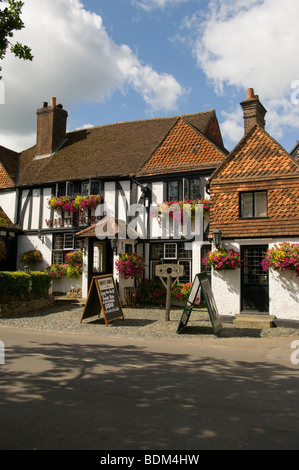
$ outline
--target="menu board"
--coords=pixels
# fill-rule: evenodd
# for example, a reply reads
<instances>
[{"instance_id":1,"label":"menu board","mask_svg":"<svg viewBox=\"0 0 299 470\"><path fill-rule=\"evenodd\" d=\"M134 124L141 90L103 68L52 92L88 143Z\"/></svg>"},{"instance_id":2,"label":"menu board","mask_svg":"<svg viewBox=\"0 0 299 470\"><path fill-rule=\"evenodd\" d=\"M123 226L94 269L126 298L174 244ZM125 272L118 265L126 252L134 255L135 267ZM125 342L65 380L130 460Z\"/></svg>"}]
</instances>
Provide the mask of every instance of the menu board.
<instances>
[{"instance_id":1,"label":"menu board","mask_svg":"<svg viewBox=\"0 0 299 470\"><path fill-rule=\"evenodd\" d=\"M190 293L178 326L177 333L179 333L186 327L190 317L191 313L195 306L195 302L198 296L200 289L206 304L210 319L215 335L219 333L223 328L218 311L217 307L207 274L205 273L200 273L195 276Z\"/></svg>"},{"instance_id":2,"label":"menu board","mask_svg":"<svg viewBox=\"0 0 299 470\"><path fill-rule=\"evenodd\" d=\"M88 296L80 322L89 317L96 315L100 316L102 310L107 327L108 323L121 318L124 320L124 317L118 292L112 274L107 275L92 277L92 282L89 291Z\"/></svg>"}]
</instances>

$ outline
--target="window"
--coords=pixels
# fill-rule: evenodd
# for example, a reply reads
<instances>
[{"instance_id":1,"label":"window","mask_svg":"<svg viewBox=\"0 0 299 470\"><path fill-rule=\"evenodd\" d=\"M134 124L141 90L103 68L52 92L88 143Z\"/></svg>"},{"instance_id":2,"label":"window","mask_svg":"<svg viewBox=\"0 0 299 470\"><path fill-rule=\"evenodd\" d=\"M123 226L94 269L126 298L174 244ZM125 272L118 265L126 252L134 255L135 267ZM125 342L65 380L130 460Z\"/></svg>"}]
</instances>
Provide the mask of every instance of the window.
<instances>
[{"instance_id":1,"label":"window","mask_svg":"<svg viewBox=\"0 0 299 470\"><path fill-rule=\"evenodd\" d=\"M240 217L245 218L250 218L267 217L268 214L267 209L267 191L254 191L250 192L246 192L240 193Z\"/></svg>"},{"instance_id":2,"label":"window","mask_svg":"<svg viewBox=\"0 0 299 470\"><path fill-rule=\"evenodd\" d=\"M191 179L189 182L189 196L191 200L196 200L201 198L201 190L200 179L198 178L196 179Z\"/></svg>"},{"instance_id":3,"label":"window","mask_svg":"<svg viewBox=\"0 0 299 470\"><path fill-rule=\"evenodd\" d=\"M52 254L53 264L63 264L65 260L65 256L69 251L78 250L79 248L79 240L75 238L73 234L68 233L66 234L53 234L53 252Z\"/></svg>"},{"instance_id":4,"label":"window","mask_svg":"<svg viewBox=\"0 0 299 470\"><path fill-rule=\"evenodd\" d=\"M183 196L182 191L183 193L183 186L182 181L172 181L168 182L168 189L167 200L170 201L177 201L182 200Z\"/></svg>"},{"instance_id":5,"label":"window","mask_svg":"<svg viewBox=\"0 0 299 470\"><path fill-rule=\"evenodd\" d=\"M167 201L176 201L188 199L191 200L196 200L202 198L201 189L201 183L200 178L194 178L189 180L185 178L177 181L169 181L167 185Z\"/></svg>"},{"instance_id":6,"label":"window","mask_svg":"<svg viewBox=\"0 0 299 470\"><path fill-rule=\"evenodd\" d=\"M177 258L177 244L175 243L165 243L164 246L164 258L167 259L173 259Z\"/></svg>"},{"instance_id":7,"label":"window","mask_svg":"<svg viewBox=\"0 0 299 470\"><path fill-rule=\"evenodd\" d=\"M180 277L179 282L184 283L191 282L192 278L192 250L185 250L185 242L179 242L177 243L152 243L150 247L150 256L151 278L155 278L155 269L158 264L182 264L184 267L184 275Z\"/></svg>"},{"instance_id":8,"label":"window","mask_svg":"<svg viewBox=\"0 0 299 470\"><path fill-rule=\"evenodd\" d=\"M100 194L101 188L101 181L97 180L87 180L89 181L77 182L73 182L69 181L62 183L57 183L56 188L56 196L59 197L66 196L70 197L74 197L79 194L83 196L96 195Z\"/></svg>"}]
</instances>

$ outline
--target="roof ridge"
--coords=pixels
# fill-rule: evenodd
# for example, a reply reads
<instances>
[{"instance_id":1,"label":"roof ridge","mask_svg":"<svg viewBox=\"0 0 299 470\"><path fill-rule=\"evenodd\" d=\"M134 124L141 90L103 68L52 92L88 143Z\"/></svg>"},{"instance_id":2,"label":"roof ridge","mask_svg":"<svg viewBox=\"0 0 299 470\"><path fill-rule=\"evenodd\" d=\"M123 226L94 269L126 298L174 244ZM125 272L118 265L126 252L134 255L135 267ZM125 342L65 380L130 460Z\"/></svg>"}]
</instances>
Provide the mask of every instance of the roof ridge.
<instances>
[{"instance_id":1,"label":"roof ridge","mask_svg":"<svg viewBox=\"0 0 299 470\"><path fill-rule=\"evenodd\" d=\"M215 109L210 109L212 110L201 111L193 113L180 114L180 115L165 116L150 118L138 119L125 121L121 121L109 123L102 124L93 126L80 128L71 130L68 131L67 134L71 133L80 132L87 130L120 125L125 124L132 124L140 122L140 123L144 123L147 121L152 121L150 122L156 121L174 119L177 121L180 118L190 117L198 115L206 114L211 113L215 113Z\"/></svg>"}]
</instances>

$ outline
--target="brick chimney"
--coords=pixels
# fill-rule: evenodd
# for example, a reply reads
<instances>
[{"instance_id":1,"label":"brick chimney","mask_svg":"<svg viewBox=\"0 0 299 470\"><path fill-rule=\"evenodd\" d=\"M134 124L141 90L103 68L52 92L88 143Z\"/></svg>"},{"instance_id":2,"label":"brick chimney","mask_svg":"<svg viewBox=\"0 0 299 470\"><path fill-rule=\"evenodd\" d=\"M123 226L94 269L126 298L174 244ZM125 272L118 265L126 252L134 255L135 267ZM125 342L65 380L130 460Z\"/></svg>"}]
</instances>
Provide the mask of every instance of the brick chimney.
<instances>
[{"instance_id":1,"label":"brick chimney","mask_svg":"<svg viewBox=\"0 0 299 470\"><path fill-rule=\"evenodd\" d=\"M264 129L265 127L265 120L264 118L267 111L259 101L259 95L254 95L254 91L251 87L247 91L247 95L246 100L239 104L243 107L244 127L245 135L256 125L258 125Z\"/></svg>"},{"instance_id":2,"label":"brick chimney","mask_svg":"<svg viewBox=\"0 0 299 470\"><path fill-rule=\"evenodd\" d=\"M61 104L56 105L56 98L52 96L50 107L47 102L43 102L43 107L37 110L37 135L36 156L43 156L50 155L62 145L66 137L66 126L68 113L63 108Z\"/></svg>"}]
</instances>

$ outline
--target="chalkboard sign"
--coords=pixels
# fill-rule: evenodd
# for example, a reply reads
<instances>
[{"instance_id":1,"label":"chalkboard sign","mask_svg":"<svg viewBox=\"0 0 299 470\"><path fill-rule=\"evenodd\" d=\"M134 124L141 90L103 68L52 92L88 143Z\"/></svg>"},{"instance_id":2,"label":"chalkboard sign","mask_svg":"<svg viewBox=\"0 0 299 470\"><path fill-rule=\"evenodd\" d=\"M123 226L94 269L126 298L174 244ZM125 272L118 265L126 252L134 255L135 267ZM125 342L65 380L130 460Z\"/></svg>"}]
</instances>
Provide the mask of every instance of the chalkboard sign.
<instances>
[{"instance_id":1,"label":"chalkboard sign","mask_svg":"<svg viewBox=\"0 0 299 470\"><path fill-rule=\"evenodd\" d=\"M195 306L195 303L199 293L200 289L206 304L209 314L210 320L215 334L218 334L222 330L222 326L217 307L211 287L206 273L200 273L195 276L190 293L178 326L177 333L179 333L186 327L190 317L191 313Z\"/></svg>"},{"instance_id":2,"label":"chalkboard sign","mask_svg":"<svg viewBox=\"0 0 299 470\"><path fill-rule=\"evenodd\" d=\"M124 317L118 292L112 274L108 275L98 276L92 278L92 282L90 287L87 300L83 312L80 323L85 319L96 315L100 316L102 310L107 327L108 323L121 318L124 320Z\"/></svg>"}]
</instances>

